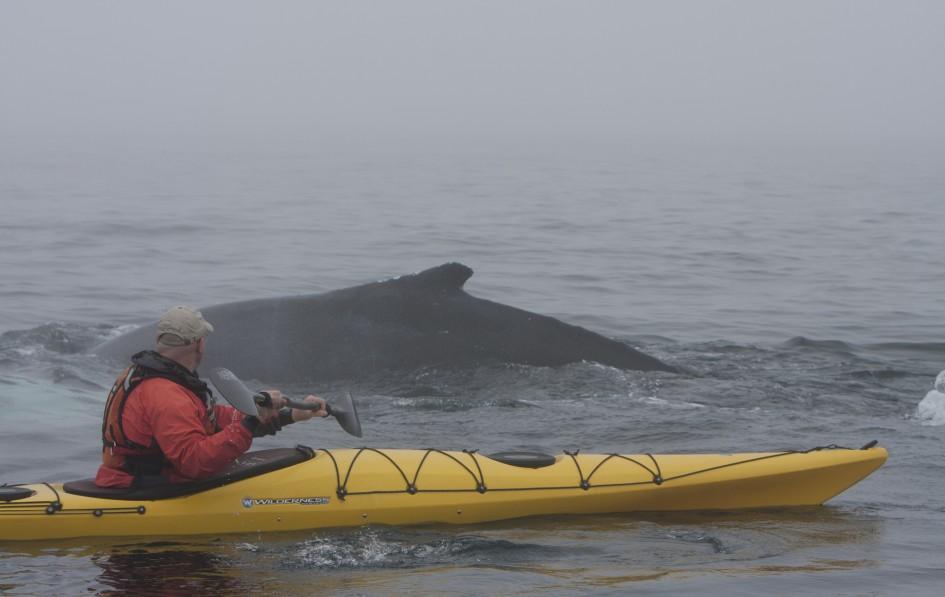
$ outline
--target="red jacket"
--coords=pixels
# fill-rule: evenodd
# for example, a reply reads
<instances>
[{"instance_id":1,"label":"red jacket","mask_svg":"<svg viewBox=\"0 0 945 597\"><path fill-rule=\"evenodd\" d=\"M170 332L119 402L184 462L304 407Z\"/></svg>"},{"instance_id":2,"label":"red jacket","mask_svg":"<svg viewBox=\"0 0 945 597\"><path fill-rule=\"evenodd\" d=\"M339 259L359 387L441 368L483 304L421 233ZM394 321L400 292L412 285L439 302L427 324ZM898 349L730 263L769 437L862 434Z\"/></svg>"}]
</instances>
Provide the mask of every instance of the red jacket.
<instances>
[{"instance_id":1,"label":"red jacket","mask_svg":"<svg viewBox=\"0 0 945 597\"><path fill-rule=\"evenodd\" d=\"M207 407L198 396L184 387L167 379L154 377L142 381L127 398L122 418L125 435L130 440L143 446L157 446L168 461L162 472L173 484L207 477L221 470L250 447L253 434L241 423L243 415L231 406L214 406L219 431L208 435L209 421ZM96 485L103 487L130 487L134 478L129 472L103 464L99 469L95 481Z\"/></svg>"}]
</instances>

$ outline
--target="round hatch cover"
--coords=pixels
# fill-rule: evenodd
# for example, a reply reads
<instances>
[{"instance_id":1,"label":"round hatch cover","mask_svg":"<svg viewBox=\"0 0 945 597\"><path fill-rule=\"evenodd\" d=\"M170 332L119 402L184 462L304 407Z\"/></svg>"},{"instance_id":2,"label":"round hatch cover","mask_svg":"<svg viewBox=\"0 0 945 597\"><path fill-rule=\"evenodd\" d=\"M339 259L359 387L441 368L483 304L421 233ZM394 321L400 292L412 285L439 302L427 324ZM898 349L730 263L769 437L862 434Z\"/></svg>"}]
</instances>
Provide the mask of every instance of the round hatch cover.
<instances>
[{"instance_id":1,"label":"round hatch cover","mask_svg":"<svg viewBox=\"0 0 945 597\"><path fill-rule=\"evenodd\" d=\"M30 489L21 487L4 485L0 487L0 501L4 501L6 502L18 500L32 496L35 492Z\"/></svg>"},{"instance_id":2,"label":"round hatch cover","mask_svg":"<svg viewBox=\"0 0 945 597\"><path fill-rule=\"evenodd\" d=\"M490 454L489 458L509 465L528 468L540 468L554 464L556 460L555 456L539 452L517 451L509 451Z\"/></svg>"}]
</instances>

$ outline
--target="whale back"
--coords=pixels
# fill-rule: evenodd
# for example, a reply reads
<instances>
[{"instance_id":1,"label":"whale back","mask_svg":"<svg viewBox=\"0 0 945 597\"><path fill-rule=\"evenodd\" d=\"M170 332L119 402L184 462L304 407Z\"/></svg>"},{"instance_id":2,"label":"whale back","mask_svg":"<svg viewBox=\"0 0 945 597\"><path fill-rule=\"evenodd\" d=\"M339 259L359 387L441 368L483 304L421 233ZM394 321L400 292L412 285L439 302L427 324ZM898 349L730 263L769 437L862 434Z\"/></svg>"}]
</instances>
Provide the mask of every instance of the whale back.
<instances>
[{"instance_id":1,"label":"whale back","mask_svg":"<svg viewBox=\"0 0 945 597\"><path fill-rule=\"evenodd\" d=\"M202 309L205 318L214 325L201 367L226 367L242 378L275 381L312 381L360 377L382 371L441 366L473 366L499 361L541 366L555 366L586 360L626 369L671 371L675 369L618 341L556 319L472 296L463 289L474 270L460 263L448 263L418 273L319 294L250 300L223 304ZM156 324L149 324L95 348L97 354L123 359L140 350L153 347Z\"/></svg>"}]
</instances>

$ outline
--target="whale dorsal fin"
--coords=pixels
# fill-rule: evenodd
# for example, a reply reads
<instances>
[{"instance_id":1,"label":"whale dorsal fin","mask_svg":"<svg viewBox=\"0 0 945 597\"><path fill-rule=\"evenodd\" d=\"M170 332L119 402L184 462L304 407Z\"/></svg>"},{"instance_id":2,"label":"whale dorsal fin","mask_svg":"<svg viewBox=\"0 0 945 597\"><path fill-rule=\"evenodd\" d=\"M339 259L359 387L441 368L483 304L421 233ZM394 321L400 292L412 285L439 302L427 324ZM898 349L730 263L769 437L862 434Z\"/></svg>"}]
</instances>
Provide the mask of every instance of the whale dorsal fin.
<instances>
[{"instance_id":1,"label":"whale dorsal fin","mask_svg":"<svg viewBox=\"0 0 945 597\"><path fill-rule=\"evenodd\" d=\"M473 270L467 266L462 264L453 262L445 264L419 272L413 276L415 282L422 284L439 288L445 290L460 290L468 279L473 275Z\"/></svg>"}]
</instances>

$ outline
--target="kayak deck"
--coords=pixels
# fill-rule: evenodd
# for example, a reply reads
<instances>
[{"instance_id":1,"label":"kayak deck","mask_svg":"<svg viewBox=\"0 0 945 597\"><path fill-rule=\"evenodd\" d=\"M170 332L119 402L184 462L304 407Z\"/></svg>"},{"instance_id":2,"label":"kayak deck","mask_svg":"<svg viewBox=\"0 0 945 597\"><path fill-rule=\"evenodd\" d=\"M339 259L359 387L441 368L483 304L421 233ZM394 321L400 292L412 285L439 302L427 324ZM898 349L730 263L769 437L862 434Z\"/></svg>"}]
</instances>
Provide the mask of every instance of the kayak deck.
<instances>
[{"instance_id":1,"label":"kayak deck","mask_svg":"<svg viewBox=\"0 0 945 597\"><path fill-rule=\"evenodd\" d=\"M0 540L49 539L88 536L171 535L282 531L375 524L474 523L537 515L762 508L819 505L878 469L888 457L884 447L852 449L831 446L802 451L730 454L559 454L537 468L507 464L472 451L359 449L315 450L299 447L303 455L281 467L271 464L293 450L267 450L246 454L233 466L194 491L174 489L175 495L106 491L72 492L88 483L18 485L14 493L31 495L4 502L0 493ZM263 472L251 475L254 462Z\"/></svg>"}]
</instances>

